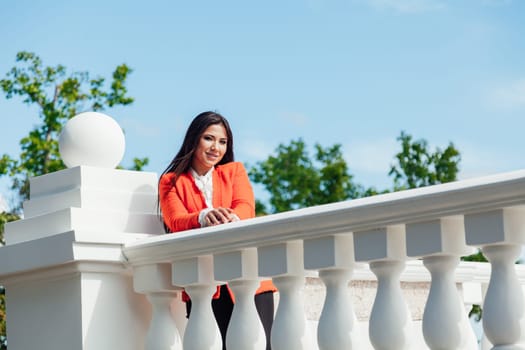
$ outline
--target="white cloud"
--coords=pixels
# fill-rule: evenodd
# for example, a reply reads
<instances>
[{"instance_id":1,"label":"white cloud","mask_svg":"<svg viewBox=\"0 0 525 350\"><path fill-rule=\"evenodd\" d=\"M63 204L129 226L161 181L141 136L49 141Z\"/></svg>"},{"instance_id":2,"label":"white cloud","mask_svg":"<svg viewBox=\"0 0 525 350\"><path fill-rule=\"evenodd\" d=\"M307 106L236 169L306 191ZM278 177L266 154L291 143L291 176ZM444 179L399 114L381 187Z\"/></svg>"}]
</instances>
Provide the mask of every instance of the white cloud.
<instances>
[{"instance_id":1,"label":"white cloud","mask_svg":"<svg viewBox=\"0 0 525 350\"><path fill-rule=\"evenodd\" d=\"M385 173L385 169L389 169L391 163L395 155L396 151L397 143L395 139L382 139L378 140L374 140L351 143L345 146L345 156L348 163L351 168L357 171L370 172L380 172Z\"/></svg>"},{"instance_id":2,"label":"white cloud","mask_svg":"<svg viewBox=\"0 0 525 350\"><path fill-rule=\"evenodd\" d=\"M362 0L369 5L378 10L387 11L392 11L396 13L405 14L413 14L418 13L431 12L443 9L445 5L442 1L438 0Z\"/></svg>"},{"instance_id":3,"label":"white cloud","mask_svg":"<svg viewBox=\"0 0 525 350\"><path fill-rule=\"evenodd\" d=\"M344 145L345 150L344 154L351 173L355 175L357 183L361 183L367 186L374 186L377 188L386 188L390 186L392 181L388 178L388 173L398 147L395 138L389 138L387 139L373 139L365 141L354 142Z\"/></svg>"},{"instance_id":4,"label":"white cloud","mask_svg":"<svg viewBox=\"0 0 525 350\"><path fill-rule=\"evenodd\" d=\"M524 167L525 165L523 157L519 154L520 150L519 147L513 154L511 150L499 150L494 148L494 145L489 144L485 147L479 145L465 144L461 143L457 146L461 153L461 158L459 180L490 175L503 172L518 170Z\"/></svg>"},{"instance_id":5,"label":"white cloud","mask_svg":"<svg viewBox=\"0 0 525 350\"><path fill-rule=\"evenodd\" d=\"M512 0L483 0L483 4L491 6L500 6L507 5L512 3Z\"/></svg>"},{"instance_id":6,"label":"white cloud","mask_svg":"<svg viewBox=\"0 0 525 350\"><path fill-rule=\"evenodd\" d=\"M296 127L302 127L308 124L310 119L306 116L300 113L294 112L287 112L281 114L281 118L285 121L284 122Z\"/></svg>"},{"instance_id":7,"label":"white cloud","mask_svg":"<svg viewBox=\"0 0 525 350\"><path fill-rule=\"evenodd\" d=\"M318 10L324 6L322 5L325 5L324 0L306 0L307 5L309 9L314 10Z\"/></svg>"},{"instance_id":8,"label":"white cloud","mask_svg":"<svg viewBox=\"0 0 525 350\"><path fill-rule=\"evenodd\" d=\"M264 160L275 150L276 146L269 143L261 139L258 139L252 135L245 138L236 138L234 147L235 149L236 160L237 158L241 161L247 160L247 162L253 165L255 162Z\"/></svg>"},{"instance_id":9,"label":"white cloud","mask_svg":"<svg viewBox=\"0 0 525 350\"><path fill-rule=\"evenodd\" d=\"M136 119L130 118L120 118L120 124L125 133L129 132L133 132L133 133L143 137L156 137L160 135L161 131L160 126L154 125L150 122L146 121L141 121Z\"/></svg>"},{"instance_id":10,"label":"white cloud","mask_svg":"<svg viewBox=\"0 0 525 350\"><path fill-rule=\"evenodd\" d=\"M525 79L521 79L501 85L496 87L489 92L489 100L495 107L510 108L514 108L525 107Z\"/></svg>"}]
</instances>

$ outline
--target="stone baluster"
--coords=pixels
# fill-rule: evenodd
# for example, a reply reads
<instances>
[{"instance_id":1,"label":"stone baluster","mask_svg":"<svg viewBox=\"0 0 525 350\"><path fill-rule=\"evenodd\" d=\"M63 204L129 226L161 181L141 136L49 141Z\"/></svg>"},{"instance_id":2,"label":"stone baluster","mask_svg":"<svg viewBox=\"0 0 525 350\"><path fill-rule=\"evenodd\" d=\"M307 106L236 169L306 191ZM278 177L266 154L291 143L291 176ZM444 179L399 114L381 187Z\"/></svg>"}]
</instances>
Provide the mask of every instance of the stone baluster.
<instances>
[{"instance_id":1,"label":"stone baluster","mask_svg":"<svg viewBox=\"0 0 525 350\"><path fill-rule=\"evenodd\" d=\"M354 238L356 261L362 261L369 262L372 272L376 275L378 282L377 291L369 322L369 336L374 349L382 350L387 349L410 349L413 336L413 323L411 315L403 295L400 283L400 275L405 267L406 252L405 237L405 225L393 225L385 228L356 232Z\"/></svg>"},{"instance_id":2,"label":"stone baluster","mask_svg":"<svg viewBox=\"0 0 525 350\"><path fill-rule=\"evenodd\" d=\"M432 281L430 290L423 316L423 333L425 341L430 349L478 349L476 337L468 319L468 315L455 284L455 271L461 257L472 252L465 244L465 234L463 216L452 216L424 222L410 224L406 225L407 252L409 256L418 257L423 257L423 263L430 273Z\"/></svg>"},{"instance_id":3,"label":"stone baluster","mask_svg":"<svg viewBox=\"0 0 525 350\"><path fill-rule=\"evenodd\" d=\"M320 350L356 349L358 333L355 326L355 316L352 305L350 290L348 285L351 279L354 263L353 233L351 233L306 240L304 242L304 263L306 269L319 270L319 276L326 287L326 295L318 326L317 339Z\"/></svg>"},{"instance_id":4,"label":"stone baluster","mask_svg":"<svg viewBox=\"0 0 525 350\"><path fill-rule=\"evenodd\" d=\"M216 290L216 286L221 283L214 280L213 269L213 257L209 255L175 261L172 264L172 284L180 286L184 286L185 290L190 297L192 302L191 314L187 324L183 339L183 346L184 350L222 350L222 342L220 332L212 310L211 301Z\"/></svg>"},{"instance_id":5,"label":"stone baluster","mask_svg":"<svg viewBox=\"0 0 525 350\"><path fill-rule=\"evenodd\" d=\"M259 268L259 275L263 277L272 277L275 285L279 292L279 302L275 318L272 329L271 340L272 350L310 350L314 340L308 332L306 318L304 310L304 280L303 241L292 241L283 243L260 247L258 248Z\"/></svg>"},{"instance_id":6,"label":"stone baluster","mask_svg":"<svg viewBox=\"0 0 525 350\"><path fill-rule=\"evenodd\" d=\"M492 347L492 345L488 339L484 331L480 342L480 350L490 350ZM488 280L487 282L482 284L482 300L480 304L482 306L485 299L486 294L488 286ZM466 224L467 227L467 221L465 217Z\"/></svg>"},{"instance_id":7,"label":"stone baluster","mask_svg":"<svg viewBox=\"0 0 525 350\"><path fill-rule=\"evenodd\" d=\"M467 234L467 243L473 245L482 247L482 251L489 261L492 268L491 275L484 301L482 318L484 333L493 346L491 350L510 350L525 349L521 342L524 331L522 327L525 315L523 291L517 277L514 265L520 254L522 245L525 241L525 207L512 207L481 213L465 215L465 223Z\"/></svg>"},{"instance_id":8,"label":"stone baluster","mask_svg":"<svg viewBox=\"0 0 525 350\"><path fill-rule=\"evenodd\" d=\"M171 313L171 305L182 289L174 287L171 283L171 269L170 264L147 264L133 267L133 278L134 290L139 293L146 295L152 307L152 317L148 331L146 336L144 350L166 349L173 350L182 350L182 344L180 335L174 319Z\"/></svg>"},{"instance_id":9,"label":"stone baluster","mask_svg":"<svg viewBox=\"0 0 525 350\"><path fill-rule=\"evenodd\" d=\"M256 248L243 249L243 250L219 254L214 255L214 263L215 279L227 281L235 296L235 303L226 336L226 344L228 350L262 350L266 349L266 340L263 328L254 301L254 296L260 282L258 276L258 261Z\"/></svg>"},{"instance_id":10,"label":"stone baluster","mask_svg":"<svg viewBox=\"0 0 525 350\"><path fill-rule=\"evenodd\" d=\"M483 287L483 283L478 280L480 274L479 270L476 272L471 272L465 276L466 275L462 274L464 277L457 276L456 280L468 278L469 279L462 282L461 288L461 292L463 299L463 304L468 315L475 304L476 305L481 306L483 302L483 294L484 296ZM480 329L481 323L478 324L477 316L469 317L469 318L477 338L479 342L479 350L485 350L487 349L484 344L484 337L480 337ZM487 270L488 270L490 264L486 264ZM460 262L460 268L462 267ZM491 346L487 348L490 349Z\"/></svg>"}]
</instances>

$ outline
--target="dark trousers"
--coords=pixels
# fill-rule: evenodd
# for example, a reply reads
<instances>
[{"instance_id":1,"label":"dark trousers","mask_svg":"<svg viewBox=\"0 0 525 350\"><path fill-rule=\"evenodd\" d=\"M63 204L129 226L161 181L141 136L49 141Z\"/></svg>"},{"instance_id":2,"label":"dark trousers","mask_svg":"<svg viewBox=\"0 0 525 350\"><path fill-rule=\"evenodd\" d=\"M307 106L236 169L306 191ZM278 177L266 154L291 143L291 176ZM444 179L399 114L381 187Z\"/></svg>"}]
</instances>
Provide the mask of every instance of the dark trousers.
<instances>
[{"instance_id":1,"label":"dark trousers","mask_svg":"<svg viewBox=\"0 0 525 350\"><path fill-rule=\"evenodd\" d=\"M226 285L221 285L220 295L218 299L212 299L212 309L220 331L223 344L223 350L226 350L226 332L232 313L234 304ZM273 323L274 305L273 292L265 292L255 296L255 304L265 332L266 340L266 350L271 350L270 337L271 339L271 328ZM191 300L186 303L187 317L189 318L191 311Z\"/></svg>"}]
</instances>

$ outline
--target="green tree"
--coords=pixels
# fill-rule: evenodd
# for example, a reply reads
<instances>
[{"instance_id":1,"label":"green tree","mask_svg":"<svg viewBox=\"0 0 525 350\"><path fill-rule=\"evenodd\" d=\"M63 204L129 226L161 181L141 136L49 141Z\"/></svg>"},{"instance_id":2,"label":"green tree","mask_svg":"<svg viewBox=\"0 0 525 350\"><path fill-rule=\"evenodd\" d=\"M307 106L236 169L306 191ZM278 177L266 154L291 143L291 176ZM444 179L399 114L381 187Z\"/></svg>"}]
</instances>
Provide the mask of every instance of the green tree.
<instances>
[{"instance_id":1,"label":"green tree","mask_svg":"<svg viewBox=\"0 0 525 350\"><path fill-rule=\"evenodd\" d=\"M459 163L461 159L459 152L451 142L443 151L439 148L432 152L429 148L427 141L423 139L417 140L413 140L412 136L402 131L400 135L397 139L401 144L401 151L395 155L396 164L391 167L389 174L394 180L394 191L400 190L428 186L457 180L457 175L459 171Z\"/></svg>"},{"instance_id":2,"label":"green tree","mask_svg":"<svg viewBox=\"0 0 525 350\"><path fill-rule=\"evenodd\" d=\"M0 157L0 176L8 175L12 180L11 188L20 196L20 203L29 197L29 178L60 170L65 168L58 151L58 138L63 126L70 118L83 111L102 111L110 107L130 105L134 99L127 95L126 81L131 69L125 64L117 66L113 73L111 82L107 86L105 77L90 78L89 72L75 72L68 74L65 67L61 65L44 67L40 58L36 54L24 51L16 54L16 64L0 82L0 87L8 99L17 96L22 98L23 103L37 108L40 121L20 142L21 152L18 159L5 154ZM134 161L135 168L147 165L147 158Z\"/></svg>"},{"instance_id":3,"label":"green tree","mask_svg":"<svg viewBox=\"0 0 525 350\"><path fill-rule=\"evenodd\" d=\"M271 206L269 212L276 213L316 205L340 201L358 197L358 188L352 181L352 177L349 173L347 165L341 153L341 145L337 144L331 147L325 148L318 144L315 145L315 156L312 160L302 139L294 140L288 145L280 144L276 150L277 155L271 156L266 160L258 163L250 169L249 176L254 183L262 184L271 196L269 202ZM256 209L258 214L268 213L268 209L258 200Z\"/></svg>"},{"instance_id":4,"label":"green tree","mask_svg":"<svg viewBox=\"0 0 525 350\"><path fill-rule=\"evenodd\" d=\"M270 195L269 202L271 206L270 211L259 200L256 204L256 210L258 214L270 212L275 213L305 207L391 192L389 189L378 190L374 187L367 188L355 183L341 152L341 145L337 144L331 147L323 148L320 144L315 145L315 155L312 159L307 151L307 147L302 139L294 140L288 145L280 144L275 151L276 155L258 163L249 170L250 179L255 183L263 185ZM390 168L389 176L393 177L393 191L444 183L456 180L459 171L460 153L451 142L443 151L439 147L433 151L429 149L427 141L422 139L416 140L409 134L402 132L397 139L400 143L401 149L395 156L395 164Z\"/></svg>"},{"instance_id":5,"label":"green tree","mask_svg":"<svg viewBox=\"0 0 525 350\"><path fill-rule=\"evenodd\" d=\"M19 219L19 216L13 213L9 213L4 211L5 212L0 212L0 246L2 246L5 244L4 237L4 227L7 222L9 222L14 221Z\"/></svg>"}]
</instances>

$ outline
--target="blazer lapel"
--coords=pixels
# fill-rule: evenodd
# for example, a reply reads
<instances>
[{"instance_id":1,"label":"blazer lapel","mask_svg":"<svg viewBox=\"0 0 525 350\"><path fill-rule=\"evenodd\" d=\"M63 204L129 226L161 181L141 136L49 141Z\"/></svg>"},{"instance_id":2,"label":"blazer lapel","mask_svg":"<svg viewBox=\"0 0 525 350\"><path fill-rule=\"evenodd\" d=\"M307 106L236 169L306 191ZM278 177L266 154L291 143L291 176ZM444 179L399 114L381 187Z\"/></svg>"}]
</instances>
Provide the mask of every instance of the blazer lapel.
<instances>
[{"instance_id":1,"label":"blazer lapel","mask_svg":"<svg viewBox=\"0 0 525 350\"><path fill-rule=\"evenodd\" d=\"M186 180L190 182L192 191L191 192L191 199L193 202L194 208L198 211L202 210L202 209L206 208L206 206L204 196L200 190L197 186L195 182L195 180L190 172L189 172L185 174L186 176Z\"/></svg>"},{"instance_id":2,"label":"blazer lapel","mask_svg":"<svg viewBox=\"0 0 525 350\"><path fill-rule=\"evenodd\" d=\"M219 178L218 172L218 168L215 168L213 172L212 173L212 180L213 188L212 203L214 208L217 208L222 206L221 195L220 176Z\"/></svg>"}]
</instances>

